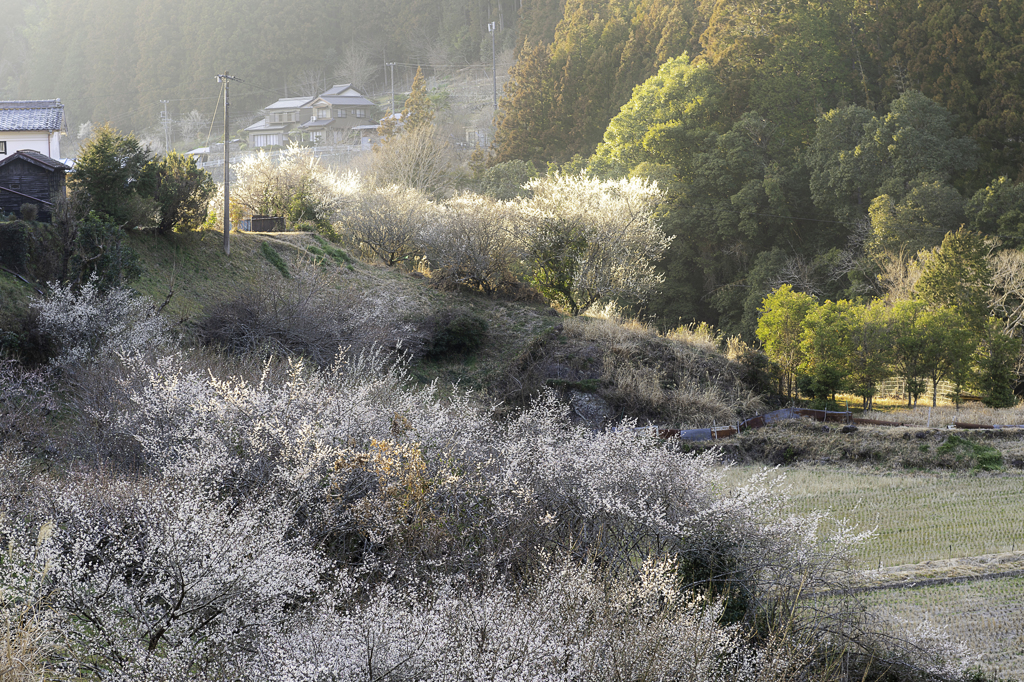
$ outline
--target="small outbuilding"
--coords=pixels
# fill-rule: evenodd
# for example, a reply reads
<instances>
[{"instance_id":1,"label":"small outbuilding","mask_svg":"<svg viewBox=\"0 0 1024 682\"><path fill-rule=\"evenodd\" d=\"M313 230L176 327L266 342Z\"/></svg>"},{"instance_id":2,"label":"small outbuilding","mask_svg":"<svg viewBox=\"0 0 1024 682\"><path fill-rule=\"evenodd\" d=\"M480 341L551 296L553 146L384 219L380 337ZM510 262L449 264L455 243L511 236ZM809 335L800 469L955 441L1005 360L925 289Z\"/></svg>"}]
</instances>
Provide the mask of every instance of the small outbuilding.
<instances>
[{"instance_id":1,"label":"small outbuilding","mask_svg":"<svg viewBox=\"0 0 1024 682\"><path fill-rule=\"evenodd\" d=\"M47 222L51 220L53 205L60 199L66 197L66 173L71 169L62 162L32 150L21 150L0 159L0 214L18 214L23 204L36 204L38 208L38 221Z\"/></svg>"}]
</instances>

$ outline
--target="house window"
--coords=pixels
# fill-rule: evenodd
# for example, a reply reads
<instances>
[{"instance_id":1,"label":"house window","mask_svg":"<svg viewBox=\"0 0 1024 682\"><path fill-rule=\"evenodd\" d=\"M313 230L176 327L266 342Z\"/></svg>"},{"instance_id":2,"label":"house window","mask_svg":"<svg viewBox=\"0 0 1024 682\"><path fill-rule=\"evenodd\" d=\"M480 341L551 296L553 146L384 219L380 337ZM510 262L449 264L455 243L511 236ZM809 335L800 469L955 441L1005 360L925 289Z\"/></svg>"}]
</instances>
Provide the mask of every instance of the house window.
<instances>
[{"instance_id":1,"label":"house window","mask_svg":"<svg viewBox=\"0 0 1024 682\"><path fill-rule=\"evenodd\" d=\"M365 118L366 113L364 109L356 109L356 117L359 118Z\"/></svg>"},{"instance_id":2,"label":"house window","mask_svg":"<svg viewBox=\"0 0 1024 682\"><path fill-rule=\"evenodd\" d=\"M346 118L347 116L347 111L344 109L338 109L337 112L337 117L340 118Z\"/></svg>"},{"instance_id":3,"label":"house window","mask_svg":"<svg viewBox=\"0 0 1024 682\"><path fill-rule=\"evenodd\" d=\"M7 148L6 141L0 141L0 154L6 154L7 152Z\"/></svg>"},{"instance_id":4,"label":"house window","mask_svg":"<svg viewBox=\"0 0 1024 682\"><path fill-rule=\"evenodd\" d=\"M330 110L326 108L318 108L316 111L316 115L318 119L326 119L330 118Z\"/></svg>"}]
</instances>

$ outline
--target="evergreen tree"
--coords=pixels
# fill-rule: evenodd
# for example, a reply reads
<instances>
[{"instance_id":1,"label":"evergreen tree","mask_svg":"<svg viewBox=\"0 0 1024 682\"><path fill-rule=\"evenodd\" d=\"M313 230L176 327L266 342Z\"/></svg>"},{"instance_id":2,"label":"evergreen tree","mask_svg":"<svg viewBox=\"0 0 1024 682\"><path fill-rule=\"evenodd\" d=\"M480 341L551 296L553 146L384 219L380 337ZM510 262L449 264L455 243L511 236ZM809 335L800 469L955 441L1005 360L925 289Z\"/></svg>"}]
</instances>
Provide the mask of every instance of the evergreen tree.
<instances>
[{"instance_id":1,"label":"evergreen tree","mask_svg":"<svg viewBox=\"0 0 1024 682\"><path fill-rule=\"evenodd\" d=\"M510 75L510 82L506 85L495 120L496 124L494 143L497 151L494 160L498 163L519 159L541 164L547 160L547 150L552 130L552 117L554 109L554 78L551 68L549 47L541 43L525 45Z\"/></svg>"},{"instance_id":2,"label":"evergreen tree","mask_svg":"<svg viewBox=\"0 0 1024 682\"><path fill-rule=\"evenodd\" d=\"M89 195L93 210L117 224L132 228L144 223L140 207L152 195L157 166L152 160L150 151L132 133L122 134L108 124L96 130L93 135L82 147L68 182L72 189L85 191ZM156 208L154 204L149 210L150 218Z\"/></svg>"},{"instance_id":3,"label":"evergreen tree","mask_svg":"<svg viewBox=\"0 0 1024 682\"><path fill-rule=\"evenodd\" d=\"M420 67L417 67L410 94L404 105L402 113L402 126L404 130L414 131L422 127L432 125L434 120L433 108L427 94L426 80Z\"/></svg>"},{"instance_id":4,"label":"evergreen tree","mask_svg":"<svg viewBox=\"0 0 1024 682\"><path fill-rule=\"evenodd\" d=\"M925 260L915 292L921 299L934 308L948 307L959 313L973 330L980 332L989 316L990 302L989 292L992 284L992 268L987 257L988 250L982 237L961 227L955 232L948 233L940 246Z\"/></svg>"}]
</instances>

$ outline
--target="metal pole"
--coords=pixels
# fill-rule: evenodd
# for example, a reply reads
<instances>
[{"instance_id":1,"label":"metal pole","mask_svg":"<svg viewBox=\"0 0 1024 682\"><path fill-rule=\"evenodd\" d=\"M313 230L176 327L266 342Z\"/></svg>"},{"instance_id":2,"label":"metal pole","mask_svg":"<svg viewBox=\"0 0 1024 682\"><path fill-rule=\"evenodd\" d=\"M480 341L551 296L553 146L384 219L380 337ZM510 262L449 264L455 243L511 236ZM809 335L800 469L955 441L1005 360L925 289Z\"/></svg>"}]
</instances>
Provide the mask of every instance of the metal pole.
<instances>
[{"instance_id":1,"label":"metal pole","mask_svg":"<svg viewBox=\"0 0 1024 682\"><path fill-rule=\"evenodd\" d=\"M170 100L160 100L163 105L162 119L164 131L165 145L165 153L170 151L169 119L168 117L167 106Z\"/></svg>"},{"instance_id":2,"label":"metal pole","mask_svg":"<svg viewBox=\"0 0 1024 682\"><path fill-rule=\"evenodd\" d=\"M491 35L492 45L492 68L493 90L493 107L495 111L497 108L496 73L495 46L495 31L496 25L494 21L488 24L488 29Z\"/></svg>"}]
</instances>

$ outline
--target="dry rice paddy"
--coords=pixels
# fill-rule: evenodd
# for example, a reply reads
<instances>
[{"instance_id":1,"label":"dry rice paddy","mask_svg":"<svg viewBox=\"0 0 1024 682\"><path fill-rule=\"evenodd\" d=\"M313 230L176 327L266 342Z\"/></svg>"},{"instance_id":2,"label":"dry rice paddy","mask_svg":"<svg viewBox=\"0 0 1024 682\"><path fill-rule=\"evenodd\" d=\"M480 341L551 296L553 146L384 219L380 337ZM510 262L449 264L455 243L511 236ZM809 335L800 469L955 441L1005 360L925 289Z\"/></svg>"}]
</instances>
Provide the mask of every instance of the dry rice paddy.
<instances>
[{"instance_id":1,"label":"dry rice paddy","mask_svg":"<svg viewBox=\"0 0 1024 682\"><path fill-rule=\"evenodd\" d=\"M844 518L864 529L875 529L875 535L854 553L861 569L866 569L961 557L995 554L1024 550L1024 474L879 473L823 467L786 468L784 473L795 511L829 510L836 518ZM747 479L758 467L733 467L726 475L726 485L735 485Z\"/></svg>"},{"instance_id":2,"label":"dry rice paddy","mask_svg":"<svg viewBox=\"0 0 1024 682\"><path fill-rule=\"evenodd\" d=\"M979 658L979 667L1000 679L1024 680L1024 578L990 580L910 589L885 590L867 594L866 601L870 606L884 609L914 626L925 621L944 630L947 636L963 645Z\"/></svg>"},{"instance_id":3,"label":"dry rice paddy","mask_svg":"<svg viewBox=\"0 0 1024 682\"><path fill-rule=\"evenodd\" d=\"M794 467L783 470L795 511L828 510L837 518L845 518L866 529L876 528L875 536L855 552L856 561L864 573L865 582L876 584L925 579L990 574L1021 568L1024 549L1024 475L1018 473L974 474L877 472L829 467ZM919 587L882 589L864 594L869 607L887 611L912 626L926 622L941 629L977 657L978 667L1000 679L1024 680L1024 576ZM742 466L726 471L724 485L739 485L760 467Z\"/></svg>"}]
</instances>

